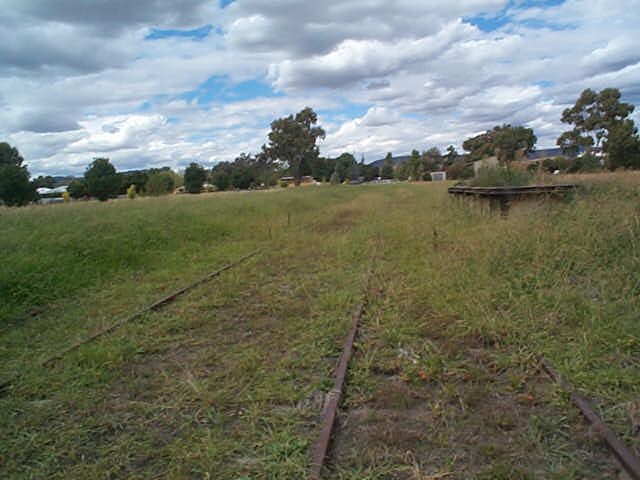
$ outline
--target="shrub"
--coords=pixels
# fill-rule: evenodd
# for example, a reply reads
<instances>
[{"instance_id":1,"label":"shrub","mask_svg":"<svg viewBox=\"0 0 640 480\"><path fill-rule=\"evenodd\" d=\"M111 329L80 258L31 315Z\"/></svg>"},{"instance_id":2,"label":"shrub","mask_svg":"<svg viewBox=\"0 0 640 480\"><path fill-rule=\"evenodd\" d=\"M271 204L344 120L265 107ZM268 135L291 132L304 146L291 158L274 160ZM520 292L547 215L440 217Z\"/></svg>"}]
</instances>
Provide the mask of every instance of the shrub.
<instances>
[{"instance_id":1,"label":"shrub","mask_svg":"<svg viewBox=\"0 0 640 480\"><path fill-rule=\"evenodd\" d=\"M72 198L77 199L88 196L87 190L86 183L83 179L73 179L70 183L67 189L69 193Z\"/></svg>"},{"instance_id":2,"label":"shrub","mask_svg":"<svg viewBox=\"0 0 640 480\"><path fill-rule=\"evenodd\" d=\"M68 203L70 200L70 194L66 191L62 193L62 198L64 203Z\"/></svg>"},{"instance_id":3,"label":"shrub","mask_svg":"<svg viewBox=\"0 0 640 480\"><path fill-rule=\"evenodd\" d=\"M131 184L128 188L126 193L128 198L130 199L134 199L136 196L136 188L135 184Z\"/></svg>"},{"instance_id":4,"label":"shrub","mask_svg":"<svg viewBox=\"0 0 640 480\"><path fill-rule=\"evenodd\" d=\"M203 185L206 179L206 173L205 169L198 164L193 162L185 169L184 178L184 186L186 191L190 193L194 194L201 193Z\"/></svg>"},{"instance_id":5,"label":"shrub","mask_svg":"<svg viewBox=\"0 0 640 480\"><path fill-rule=\"evenodd\" d=\"M525 171L520 170L507 167L482 167L479 170L475 178L471 181L471 185L481 187L508 186L521 186L528 185L532 178L530 173Z\"/></svg>"},{"instance_id":6,"label":"shrub","mask_svg":"<svg viewBox=\"0 0 640 480\"><path fill-rule=\"evenodd\" d=\"M145 189L146 194L156 196L167 194L173 191L175 187L175 181L173 172L165 170L158 171L155 171L149 174Z\"/></svg>"}]
</instances>

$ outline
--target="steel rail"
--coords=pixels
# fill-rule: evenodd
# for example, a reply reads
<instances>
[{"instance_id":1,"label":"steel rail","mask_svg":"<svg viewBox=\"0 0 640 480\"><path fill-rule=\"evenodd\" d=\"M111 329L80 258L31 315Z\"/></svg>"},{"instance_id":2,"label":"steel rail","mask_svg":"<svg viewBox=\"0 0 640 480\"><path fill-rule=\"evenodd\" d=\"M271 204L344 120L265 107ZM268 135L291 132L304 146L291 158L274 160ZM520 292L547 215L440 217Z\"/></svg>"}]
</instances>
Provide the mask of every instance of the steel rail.
<instances>
[{"instance_id":1,"label":"steel rail","mask_svg":"<svg viewBox=\"0 0 640 480\"><path fill-rule=\"evenodd\" d=\"M327 395L328 399L325 404L324 413L321 430L313 450L309 471L308 480L320 480L323 467L327 458L335 423L344 385L349 362L352 355L355 340L364 308L368 298L368 291L375 261L375 253L371 259L365 282L364 297L362 301L356 305L352 318L351 326L343 345L343 350L336 369L334 385Z\"/></svg>"},{"instance_id":2,"label":"steel rail","mask_svg":"<svg viewBox=\"0 0 640 480\"><path fill-rule=\"evenodd\" d=\"M608 426L598 415L591 406L589 401L570 386L550 364L545 360L541 358L540 363L544 371L565 390L569 392L574 403L600 436L631 478L635 480L640 480L640 460L634 454L615 433Z\"/></svg>"},{"instance_id":3,"label":"steel rail","mask_svg":"<svg viewBox=\"0 0 640 480\"><path fill-rule=\"evenodd\" d=\"M342 354L337 367L334 385L328 395L328 400L325 406L324 413L324 417L321 430L313 452L308 476L309 480L321 480L321 473L328 451L340 401L349 361L351 357L355 338L363 309L363 303L359 303L356 307L355 311L353 315L351 327L345 340Z\"/></svg>"},{"instance_id":4,"label":"steel rail","mask_svg":"<svg viewBox=\"0 0 640 480\"><path fill-rule=\"evenodd\" d=\"M50 356L40 362L39 366L46 367L61 359L69 353L76 350L80 347L97 339L100 337L113 331L125 324L139 318L146 313L152 311L156 311L167 304L171 302L181 295L191 290L207 281L236 266L254 256L258 254L260 250L255 250L238 259L204 276L184 287L175 291L145 307L131 315L115 322L89 336ZM13 384L21 375L17 374L12 377L0 383L0 393Z\"/></svg>"}]
</instances>

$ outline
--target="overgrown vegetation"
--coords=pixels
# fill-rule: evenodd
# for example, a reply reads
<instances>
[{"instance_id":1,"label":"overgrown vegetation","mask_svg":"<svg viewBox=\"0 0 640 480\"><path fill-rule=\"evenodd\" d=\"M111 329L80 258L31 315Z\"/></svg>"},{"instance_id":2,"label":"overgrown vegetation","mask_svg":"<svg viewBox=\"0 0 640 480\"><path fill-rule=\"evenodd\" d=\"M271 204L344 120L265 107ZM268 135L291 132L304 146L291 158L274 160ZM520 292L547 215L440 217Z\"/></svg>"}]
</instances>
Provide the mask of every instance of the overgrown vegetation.
<instances>
[{"instance_id":1,"label":"overgrown vegetation","mask_svg":"<svg viewBox=\"0 0 640 480\"><path fill-rule=\"evenodd\" d=\"M481 167L476 174L476 176L468 183L472 186L481 187L514 186L524 186L530 184L532 179L532 175L529 172L513 168L505 167Z\"/></svg>"},{"instance_id":2,"label":"overgrown vegetation","mask_svg":"<svg viewBox=\"0 0 640 480\"><path fill-rule=\"evenodd\" d=\"M376 256L369 298L347 384L345 405L328 478L455 478L616 478L616 469L604 447L593 438L565 394L536 370L536 355L544 355L576 386L595 399L600 413L634 449L640 448L630 421L640 390L639 284L640 203L637 174L587 177L588 186L569 203L513 206L509 217L489 216L447 197L445 183L381 185L352 188L285 189L241 195L163 197L142 202L88 203L1 211L1 288L0 379L20 370L24 377L0 399L0 475L4 478L252 478L295 479L304 477L322 412L322 396L331 388L333 372L372 253ZM46 368L38 367L38 360L258 246L261 256L186 295L164 310L150 314Z\"/></svg>"}]
</instances>

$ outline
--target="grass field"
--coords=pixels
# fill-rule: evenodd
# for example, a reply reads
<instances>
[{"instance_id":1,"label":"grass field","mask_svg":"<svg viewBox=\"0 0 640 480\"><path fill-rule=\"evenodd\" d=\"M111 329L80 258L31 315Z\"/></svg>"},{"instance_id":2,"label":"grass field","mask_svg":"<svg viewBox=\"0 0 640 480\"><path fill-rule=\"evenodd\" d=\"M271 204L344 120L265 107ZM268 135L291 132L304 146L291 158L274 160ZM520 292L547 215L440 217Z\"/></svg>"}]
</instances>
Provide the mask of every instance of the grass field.
<instances>
[{"instance_id":1,"label":"grass field","mask_svg":"<svg viewBox=\"0 0 640 480\"><path fill-rule=\"evenodd\" d=\"M635 451L640 453L640 326L640 176L629 174L579 177L584 185L572 200L515 206L506 219L447 197L445 183L302 188L283 191L186 196L0 210L0 381L17 373L22 376L0 399L0 478L128 478L303 479L321 419L323 395L333 384L333 370L356 303L367 293L368 301L349 374L327 479L450 479L619 478L618 467L561 390L538 371L537 357L544 354L573 385L592 398L598 411ZM262 253L183 296L161 310L150 313L85 346L47 368L38 365L42 359L258 247ZM365 291L364 278L374 257L371 285Z\"/></svg>"}]
</instances>

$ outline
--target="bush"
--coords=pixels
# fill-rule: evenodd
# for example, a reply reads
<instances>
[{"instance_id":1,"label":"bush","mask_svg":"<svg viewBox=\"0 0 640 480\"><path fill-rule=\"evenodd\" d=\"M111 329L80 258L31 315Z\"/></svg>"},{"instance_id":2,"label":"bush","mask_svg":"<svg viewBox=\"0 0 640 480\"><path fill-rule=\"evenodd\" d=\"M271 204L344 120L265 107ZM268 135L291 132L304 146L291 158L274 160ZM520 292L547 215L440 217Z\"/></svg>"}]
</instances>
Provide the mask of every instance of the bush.
<instances>
[{"instance_id":1,"label":"bush","mask_svg":"<svg viewBox=\"0 0 640 480\"><path fill-rule=\"evenodd\" d=\"M116 195L120 185L120 180L116 173L116 169L110 162L108 158L96 158L88 167L84 175L87 191L89 195L95 197L101 201L106 201L108 198Z\"/></svg>"},{"instance_id":2,"label":"bush","mask_svg":"<svg viewBox=\"0 0 640 480\"><path fill-rule=\"evenodd\" d=\"M506 186L523 186L528 185L531 181L531 174L528 172L507 167L481 167L476 176L471 182L471 186L483 187Z\"/></svg>"},{"instance_id":3,"label":"bush","mask_svg":"<svg viewBox=\"0 0 640 480\"><path fill-rule=\"evenodd\" d=\"M79 179L74 179L69 183L67 190L71 197L75 199L82 198L88 196L86 184L85 180Z\"/></svg>"},{"instance_id":4,"label":"bush","mask_svg":"<svg viewBox=\"0 0 640 480\"><path fill-rule=\"evenodd\" d=\"M452 180L461 179L465 179L470 178L474 176L473 168L471 164L468 163L462 159L456 159L446 170L447 174L447 178Z\"/></svg>"},{"instance_id":5,"label":"bush","mask_svg":"<svg viewBox=\"0 0 640 480\"><path fill-rule=\"evenodd\" d=\"M158 171L155 171L149 174L145 189L146 194L156 196L167 194L172 192L175 187L175 181L173 172L165 170Z\"/></svg>"},{"instance_id":6,"label":"bush","mask_svg":"<svg viewBox=\"0 0 640 480\"><path fill-rule=\"evenodd\" d=\"M130 199L134 199L136 196L136 186L135 184L131 184L128 188L126 193L128 198Z\"/></svg>"},{"instance_id":7,"label":"bush","mask_svg":"<svg viewBox=\"0 0 640 480\"><path fill-rule=\"evenodd\" d=\"M184 186L186 191L190 193L194 194L201 193L203 185L206 179L206 173L205 169L198 164L193 161L186 169L184 175Z\"/></svg>"}]
</instances>

